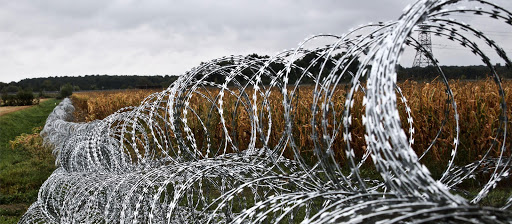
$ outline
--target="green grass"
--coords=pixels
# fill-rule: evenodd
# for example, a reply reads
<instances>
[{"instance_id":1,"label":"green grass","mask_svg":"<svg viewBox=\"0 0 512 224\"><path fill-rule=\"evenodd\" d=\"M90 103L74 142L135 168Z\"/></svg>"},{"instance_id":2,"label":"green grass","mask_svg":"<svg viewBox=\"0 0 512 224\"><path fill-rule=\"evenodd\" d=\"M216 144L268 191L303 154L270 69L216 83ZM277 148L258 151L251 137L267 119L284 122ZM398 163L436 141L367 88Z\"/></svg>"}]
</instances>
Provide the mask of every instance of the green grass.
<instances>
[{"instance_id":1,"label":"green grass","mask_svg":"<svg viewBox=\"0 0 512 224\"><path fill-rule=\"evenodd\" d=\"M30 204L34 202L37 198L38 191L43 182L48 178L55 168L54 163L54 159L49 148L42 146L42 140L39 134L40 127L44 126L46 119L53 109L60 101L51 99L38 105L23 110L0 116L0 223L16 223L23 214ZM10 141L20 142L15 147L11 147Z\"/></svg>"},{"instance_id":2,"label":"green grass","mask_svg":"<svg viewBox=\"0 0 512 224\"><path fill-rule=\"evenodd\" d=\"M1 215L0 218L0 223L17 223L19 219L19 218L11 216L5 216Z\"/></svg>"},{"instance_id":3,"label":"green grass","mask_svg":"<svg viewBox=\"0 0 512 224\"><path fill-rule=\"evenodd\" d=\"M500 207L504 206L507 202L508 198L512 196L512 191L510 191L510 188L505 188L501 187L499 188L493 189L487 196L483 198L481 202L479 203L481 206L496 207ZM477 196L481 189L479 188L477 189L471 189L469 190L467 195L462 195L466 197L466 199L471 200L475 197Z\"/></svg>"},{"instance_id":4,"label":"green grass","mask_svg":"<svg viewBox=\"0 0 512 224\"><path fill-rule=\"evenodd\" d=\"M23 110L0 116L0 146L7 146L10 140L12 140L23 133L31 133L33 128L36 127L44 126L47 116L52 112L54 108L60 101L53 99L48 100L37 105Z\"/></svg>"}]
</instances>

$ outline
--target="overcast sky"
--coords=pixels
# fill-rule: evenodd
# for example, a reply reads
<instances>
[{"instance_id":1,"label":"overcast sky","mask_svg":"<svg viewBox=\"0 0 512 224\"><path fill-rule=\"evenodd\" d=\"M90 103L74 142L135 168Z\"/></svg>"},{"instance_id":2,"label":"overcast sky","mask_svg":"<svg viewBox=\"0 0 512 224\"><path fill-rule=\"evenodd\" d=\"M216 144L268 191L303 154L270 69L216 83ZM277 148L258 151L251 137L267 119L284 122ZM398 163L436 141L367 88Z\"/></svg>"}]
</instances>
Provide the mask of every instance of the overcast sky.
<instances>
[{"instance_id":1,"label":"overcast sky","mask_svg":"<svg viewBox=\"0 0 512 224\"><path fill-rule=\"evenodd\" d=\"M349 29L368 22L388 21L397 19L406 5L413 2L408 0L360 0L354 1L350 0L252 0L193 0L181 1L159 0L125 0L90 0L84 1L72 0L18 0L12 1L0 0L0 82L18 81L26 78L56 76L72 76L96 74L123 75L180 75L201 62L227 55L234 55L254 53L272 55L284 49L293 48L306 37L320 33L342 34ZM443 44L434 46L434 54L441 59L446 58L443 64L476 64L478 60L467 59L459 54L459 50ZM510 27L506 30L486 23L487 29L495 33L497 39L507 40L512 38L512 34L503 31L511 31ZM405 53L403 61L407 67L411 63L414 52ZM512 10L512 0L496 0L500 5ZM512 49L512 45L505 45L506 50Z\"/></svg>"}]
</instances>

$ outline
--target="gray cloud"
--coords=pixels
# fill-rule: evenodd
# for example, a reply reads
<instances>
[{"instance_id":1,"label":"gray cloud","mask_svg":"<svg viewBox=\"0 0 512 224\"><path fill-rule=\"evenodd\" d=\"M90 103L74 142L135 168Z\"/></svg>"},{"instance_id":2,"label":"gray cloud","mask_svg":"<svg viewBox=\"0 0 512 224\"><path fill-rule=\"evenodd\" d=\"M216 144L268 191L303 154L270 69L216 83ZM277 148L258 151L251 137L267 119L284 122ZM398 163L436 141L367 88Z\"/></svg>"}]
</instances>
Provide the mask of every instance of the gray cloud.
<instances>
[{"instance_id":1,"label":"gray cloud","mask_svg":"<svg viewBox=\"0 0 512 224\"><path fill-rule=\"evenodd\" d=\"M294 47L307 36L319 33L331 33L340 34L363 23L397 19L406 5L413 1L401 0L375 1L371 0L347 1L322 0L314 1L299 0L225 1L201 0L179 1L154 0L150 1L124 0L106 1L100 0L78 1L58 0L38 1L21 0L17 1L3 1L0 10L0 73L0 81L4 82L17 81L21 79L40 76L101 74L167 74L178 75L203 61L226 55L252 53L273 54L284 49ZM506 0L496 1L508 8L512 8L512 3Z\"/></svg>"}]
</instances>

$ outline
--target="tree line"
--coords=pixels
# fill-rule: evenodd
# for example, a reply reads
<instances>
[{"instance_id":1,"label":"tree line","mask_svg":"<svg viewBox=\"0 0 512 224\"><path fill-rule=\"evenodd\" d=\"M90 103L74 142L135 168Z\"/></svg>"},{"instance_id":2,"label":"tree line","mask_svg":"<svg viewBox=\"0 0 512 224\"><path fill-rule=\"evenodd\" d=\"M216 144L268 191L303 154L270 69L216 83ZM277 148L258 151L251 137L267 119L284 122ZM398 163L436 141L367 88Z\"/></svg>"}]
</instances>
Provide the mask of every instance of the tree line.
<instances>
[{"instance_id":1,"label":"tree line","mask_svg":"<svg viewBox=\"0 0 512 224\"><path fill-rule=\"evenodd\" d=\"M12 92L7 92L6 90L2 90L0 99L0 106L24 106L28 105L39 104L40 98L51 97L55 97L59 99L63 99L64 98L72 95L74 87L68 83L61 87L59 93L54 93L50 96L42 92L38 94L34 94L31 88L17 88L17 92L15 94ZM8 87L12 89L12 86Z\"/></svg>"},{"instance_id":2,"label":"tree line","mask_svg":"<svg viewBox=\"0 0 512 224\"><path fill-rule=\"evenodd\" d=\"M89 90L125 89L136 88L140 89L155 88L166 88L172 84L179 76L141 76L133 75L129 76L107 75L87 75L75 77L68 76L24 79L18 82L4 83L0 82L0 89L2 96L3 105L25 105L34 100L34 98L30 99L30 95L36 95L36 97L43 97L49 92L57 92L56 96L61 97L66 94L61 93L63 89L72 91ZM296 68L308 68L308 72L313 76L317 76L321 72L320 77L324 77L334 68L336 62L344 53L339 53L333 56L331 61L317 60L318 52L310 52L294 62ZM477 65L479 66L440 66L444 74L448 79L466 79L473 80L484 79L490 76L490 70L485 66ZM398 77L399 81L407 80L424 81L432 80L441 75L437 68L433 67L415 67L407 68L399 65L397 68ZM301 77L300 83L305 84L313 84L315 80L310 77L303 76L303 70L299 69L292 69L289 74L289 84L293 84ZM225 79L224 75L226 71L206 74L200 74L196 78L201 78L201 75L205 75L204 80L216 83L223 83ZM508 67L496 64L495 69L501 78L512 79L512 72ZM274 62L269 64L269 69L276 72L281 70L286 66L280 62ZM357 59L352 61L348 69L350 72L355 73L360 65ZM224 60L217 62L219 66L237 65L237 60ZM267 59L270 57L266 55L251 54L244 57L251 59ZM249 67L240 72L250 78L256 72L258 72ZM240 76L235 78L239 84L244 84L249 81ZM262 76L262 84L267 85L270 81L270 77ZM341 82L349 82L353 77L346 75ZM321 71L321 65L326 66Z\"/></svg>"},{"instance_id":3,"label":"tree line","mask_svg":"<svg viewBox=\"0 0 512 224\"><path fill-rule=\"evenodd\" d=\"M320 78L327 76L330 73L344 53L338 53L333 56L329 62L322 59L318 60L319 52L310 52L294 62L295 67L300 69L291 69L288 75L288 84L294 84L299 78L301 84L311 84L315 83L313 78L303 75L304 73L302 69L307 68L308 73L316 78L321 71ZM445 77L450 80L479 80L491 77L491 71L487 66L481 65L474 65L472 66L440 66ZM442 76L442 75L437 67L405 67L398 65L396 70L398 77L398 81L412 80L419 81L430 81ZM357 59L350 58L343 63L351 62L347 69L348 72L342 77L341 82L346 83L350 82L353 76L349 74L354 74L358 71L360 63ZM503 79L512 79L512 71L509 67L496 64L494 68L497 74ZM205 74L204 80L216 83L221 83L225 80L224 75L220 72L214 72ZM279 62L271 62L268 69L277 73L286 66ZM237 65L237 60L225 60L218 63L219 66ZM250 68L246 68L240 72L250 78L256 71ZM270 57L265 55L250 54L245 58L260 59L267 59ZM264 85L270 83L270 78L262 75L261 80ZM237 76L236 81L241 84L248 83L242 76ZM336 73L342 73L338 69ZM229 73L229 71L224 71L224 73ZM366 75L361 78L365 79ZM199 73L198 79L201 77ZM324 66L323 70L320 69Z\"/></svg>"},{"instance_id":4,"label":"tree line","mask_svg":"<svg viewBox=\"0 0 512 224\"><path fill-rule=\"evenodd\" d=\"M88 75L84 76L79 76L75 77L71 76L36 78L24 79L18 82L4 83L0 82L0 90L12 93L18 91L18 89L30 89L35 92L39 92L43 91L47 92L54 91L60 91L60 88L66 84L72 84L74 91L85 90L96 90L119 89L142 88L167 88L173 81L177 79L177 76L139 76L133 75L129 76L107 75Z\"/></svg>"},{"instance_id":5,"label":"tree line","mask_svg":"<svg viewBox=\"0 0 512 224\"><path fill-rule=\"evenodd\" d=\"M490 70L487 66L479 65L474 66L440 66L443 72L447 79L474 80L478 80L485 79L492 75ZM401 66L398 66L397 73L399 80L404 80L427 81L432 80L437 77L442 76L437 67L419 67L405 68ZM496 72L501 78L508 79L512 79L512 70L508 67L497 64L494 67Z\"/></svg>"},{"instance_id":6,"label":"tree line","mask_svg":"<svg viewBox=\"0 0 512 224\"><path fill-rule=\"evenodd\" d=\"M5 106L14 106L31 105L38 102L38 98L51 97L63 98L71 95L72 91L89 90L125 89L136 88L142 89L153 88L167 88L171 83L177 79L177 76L121 76L99 75L85 75L87 76L71 77L69 76L57 77L37 78L25 79L18 82L4 83L0 82L0 86L1 100L0 105Z\"/></svg>"}]
</instances>

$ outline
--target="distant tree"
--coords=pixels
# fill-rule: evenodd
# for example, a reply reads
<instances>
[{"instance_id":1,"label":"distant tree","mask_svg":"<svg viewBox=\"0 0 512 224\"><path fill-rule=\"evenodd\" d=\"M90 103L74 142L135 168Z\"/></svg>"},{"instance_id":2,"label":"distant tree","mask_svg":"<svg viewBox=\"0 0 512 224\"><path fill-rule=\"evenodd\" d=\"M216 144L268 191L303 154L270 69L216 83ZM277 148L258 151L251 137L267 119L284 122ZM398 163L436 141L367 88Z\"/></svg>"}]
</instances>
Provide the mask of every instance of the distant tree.
<instances>
[{"instance_id":1,"label":"distant tree","mask_svg":"<svg viewBox=\"0 0 512 224\"><path fill-rule=\"evenodd\" d=\"M17 106L32 105L34 100L34 95L32 90L30 89L26 89L24 90L20 89L16 95L16 103L15 103Z\"/></svg>"},{"instance_id":2,"label":"distant tree","mask_svg":"<svg viewBox=\"0 0 512 224\"><path fill-rule=\"evenodd\" d=\"M63 85L60 90L60 94L59 98L65 98L71 96L73 92L73 87L70 83L66 83L68 84Z\"/></svg>"},{"instance_id":3,"label":"distant tree","mask_svg":"<svg viewBox=\"0 0 512 224\"><path fill-rule=\"evenodd\" d=\"M1 95L2 101L4 106L13 106L15 103L15 97L14 95L10 95L6 92L2 93L2 97Z\"/></svg>"},{"instance_id":4,"label":"distant tree","mask_svg":"<svg viewBox=\"0 0 512 224\"><path fill-rule=\"evenodd\" d=\"M52 90L53 86L53 84L51 80L47 79L43 81L41 87L42 89L47 91Z\"/></svg>"},{"instance_id":5,"label":"distant tree","mask_svg":"<svg viewBox=\"0 0 512 224\"><path fill-rule=\"evenodd\" d=\"M1 97L3 105L6 106L11 106L15 105L15 96L10 93L14 93L18 91L19 89L16 85L15 87L12 83L7 86L4 86L1 91L2 95Z\"/></svg>"},{"instance_id":6,"label":"distant tree","mask_svg":"<svg viewBox=\"0 0 512 224\"><path fill-rule=\"evenodd\" d=\"M11 83L12 84L10 84L2 89L2 93L6 92L7 93L17 93L20 89L19 87Z\"/></svg>"},{"instance_id":7,"label":"distant tree","mask_svg":"<svg viewBox=\"0 0 512 224\"><path fill-rule=\"evenodd\" d=\"M32 105L34 101L34 95L32 89L28 88L27 89L15 88L18 89L18 90L16 94L12 94L13 88L7 89L9 88L6 88L2 89L2 96L1 94L2 104L5 106L17 106Z\"/></svg>"},{"instance_id":8,"label":"distant tree","mask_svg":"<svg viewBox=\"0 0 512 224\"><path fill-rule=\"evenodd\" d=\"M8 104L9 96L8 92L7 92L5 87L4 86L1 90L1 95L2 105L7 106Z\"/></svg>"},{"instance_id":9,"label":"distant tree","mask_svg":"<svg viewBox=\"0 0 512 224\"><path fill-rule=\"evenodd\" d=\"M43 90L44 89L40 89L38 96L38 98L44 98L45 96Z\"/></svg>"}]
</instances>

